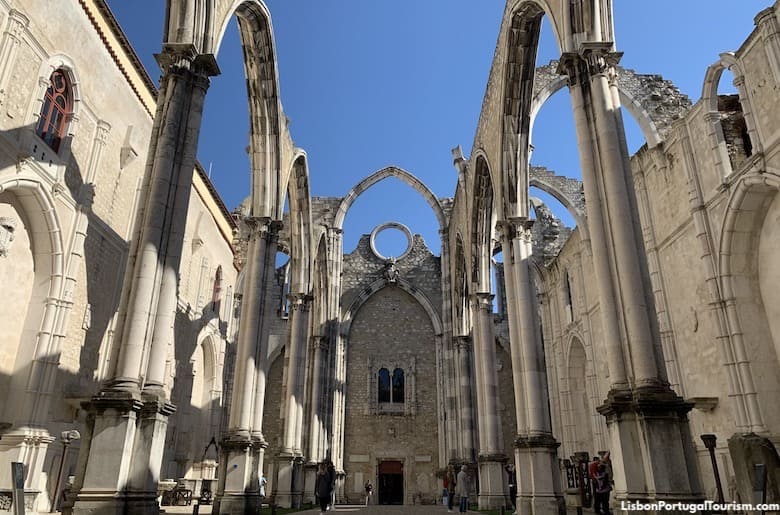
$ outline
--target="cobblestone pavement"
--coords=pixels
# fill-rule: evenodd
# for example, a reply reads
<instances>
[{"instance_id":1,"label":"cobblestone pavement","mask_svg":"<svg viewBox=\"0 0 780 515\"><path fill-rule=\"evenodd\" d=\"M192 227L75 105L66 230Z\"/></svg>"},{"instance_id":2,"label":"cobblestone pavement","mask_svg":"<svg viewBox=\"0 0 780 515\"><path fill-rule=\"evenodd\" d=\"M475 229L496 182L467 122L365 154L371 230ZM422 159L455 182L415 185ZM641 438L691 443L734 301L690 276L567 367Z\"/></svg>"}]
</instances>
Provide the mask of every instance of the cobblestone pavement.
<instances>
[{"instance_id":1,"label":"cobblestone pavement","mask_svg":"<svg viewBox=\"0 0 780 515\"><path fill-rule=\"evenodd\" d=\"M418 506L387 506L337 505L335 510L330 510L327 514L360 515L447 515L447 507L430 505ZM193 514L193 506L166 506L162 509L168 514ZM211 515L211 506L202 506L199 511L199 515ZM320 514L319 508L318 509L295 512L298 514L307 515ZM260 515L270 515L271 511L269 507L264 507ZM470 511L468 513L476 514L480 512ZM453 511L457 514L457 505ZM507 511L507 515L511 514L511 511Z\"/></svg>"}]
</instances>

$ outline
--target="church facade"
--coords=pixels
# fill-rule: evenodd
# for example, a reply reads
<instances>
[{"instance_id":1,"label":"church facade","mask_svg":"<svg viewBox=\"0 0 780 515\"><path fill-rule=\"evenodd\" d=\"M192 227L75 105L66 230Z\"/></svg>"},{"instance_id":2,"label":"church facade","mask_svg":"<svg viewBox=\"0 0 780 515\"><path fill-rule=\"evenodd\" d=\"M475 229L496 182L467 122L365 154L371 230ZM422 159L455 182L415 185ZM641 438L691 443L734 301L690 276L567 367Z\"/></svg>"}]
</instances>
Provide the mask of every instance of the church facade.
<instances>
[{"instance_id":1,"label":"church facade","mask_svg":"<svg viewBox=\"0 0 780 515\"><path fill-rule=\"evenodd\" d=\"M715 55L695 104L661 76L623 69L614 43L611 1L507 1L471 153L452 149L457 183L452 197L439 198L414 174L394 166L370 172L343 197L318 197L310 190L307 153L294 145L280 102L271 14L263 2L168 0L159 89L149 78L104 0L65 2L0 0L0 282L7 297L0 314L0 512L12 504L11 462L24 464L24 502L31 513L157 513L159 494L175 485L214 503L214 513L252 513L265 501L288 507L312 502L317 464L331 461L336 471L336 502L362 502L367 479L375 486L374 503L411 505L440 503L444 469L464 465L474 480L473 500L482 509L510 505L505 464L517 466L517 505L525 513L560 513L573 499L576 460L609 451L617 501L752 500L754 464L767 465L770 502L777 502L780 366L780 115L780 2L756 14L754 29L737 51ZM225 25L237 18L246 60L252 181L248 199L231 214L195 158L203 108ZM361 194L388 177L407 183L428 203L438 224L440 241L429 242L392 219L363 235L352 253L343 251L344 218ZM545 100L565 86L571 94L583 180L530 164L530 128ZM541 21L546 15L563 51L559 60L536 68L535 59ZM528 189L532 186L552 194L570 211L578 226L570 230ZM632 156L626 149L621 105L637 120L647 143ZM401 231L409 245L399 256L383 256L375 241L386 230ZM737 95L717 95L723 70L732 72ZM721 485L715 483L711 455L720 469Z\"/></svg>"}]
</instances>

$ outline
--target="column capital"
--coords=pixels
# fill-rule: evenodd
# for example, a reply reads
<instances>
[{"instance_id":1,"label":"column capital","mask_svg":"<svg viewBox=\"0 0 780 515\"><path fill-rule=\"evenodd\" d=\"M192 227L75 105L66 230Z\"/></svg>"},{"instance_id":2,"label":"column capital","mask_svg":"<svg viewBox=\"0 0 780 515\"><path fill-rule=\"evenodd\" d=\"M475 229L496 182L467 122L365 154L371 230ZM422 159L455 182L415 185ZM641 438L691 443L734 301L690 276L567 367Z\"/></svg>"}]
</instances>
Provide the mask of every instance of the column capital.
<instances>
[{"instance_id":1,"label":"column capital","mask_svg":"<svg viewBox=\"0 0 780 515\"><path fill-rule=\"evenodd\" d=\"M250 216L243 219L249 229L249 238L265 238L270 241L278 236L278 234L282 227L282 221L274 221L269 217L258 217Z\"/></svg>"},{"instance_id":2,"label":"column capital","mask_svg":"<svg viewBox=\"0 0 780 515\"><path fill-rule=\"evenodd\" d=\"M103 147L106 144L111 131L111 125L107 122L103 120L99 120L97 124L95 138L95 142Z\"/></svg>"},{"instance_id":3,"label":"column capital","mask_svg":"<svg viewBox=\"0 0 780 515\"><path fill-rule=\"evenodd\" d=\"M613 51L614 43L610 41L602 42L584 42L580 44L577 52L565 52L560 56L557 72L561 75L566 75L569 79L569 87L574 86L589 79L593 76L610 73L614 76L614 70L622 57L623 53Z\"/></svg>"},{"instance_id":4,"label":"column capital","mask_svg":"<svg viewBox=\"0 0 780 515\"><path fill-rule=\"evenodd\" d=\"M290 309L295 310L308 311L309 308L313 299L313 296L303 293L291 293L287 296L290 303Z\"/></svg>"},{"instance_id":5,"label":"column capital","mask_svg":"<svg viewBox=\"0 0 780 515\"><path fill-rule=\"evenodd\" d=\"M185 69L202 76L207 77L219 75L220 71L214 54L200 54L197 49L193 44L185 43L165 43L160 53L155 55L156 60L164 74Z\"/></svg>"},{"instance_id":6,"label":"column capital","mask_svg":"<svg viewBox=\"0 0 780 515\"><path fill-rule=\"evenodd\" d=\"M29 18L19 11L15 9L11 9L8 15L8 26L5 32L11 36L15 43L19 43L24 31L25 31L29 24Z\"/></svg>"},{"instance_id":7,"label":"column capital","mask_svg":"<svg viewBox=\"0 0 780 515\"><path fill-rule=\"evenodd\" d=\"M312 350L316 351L318 350L323 351L327 350L328 343L326 337L319 335L315 335L310 338L310 345Z\"/></svg>"},{"instance_id":8,"label":"column capital","mask_svg":"<svg viewBox=\"0 0 780 515\"><path fill-rule=\"evenodd\" d=\"M777 18L774 7L769 7L757 13L754 19L754 24L757 26L764 24L769 28L770 35L778 32L780 25Z\"/></svg>"},{"instance_id":9,"label":"column capital","mask_svg":"<svg viewBox=\"0 0 780 515\"><path fill-rule=\"evenodd\" d=\"M470 296L470 299L475 309L478 309L492 313L493 309L493 299L496 296L488 292L478 292Z\"/></svg>"},{"instance_id":10,"label":"column capital","mask_svg":"<svg viewBox=\"0 0 780 515\"><path fill-rule=\"evenodd\" d=\"M470 335L463 335L459 336L454 336L453 339L454 346L458 349L463 350L467 350L471 345L472 339Z\"/></svg>"}]
</instances>

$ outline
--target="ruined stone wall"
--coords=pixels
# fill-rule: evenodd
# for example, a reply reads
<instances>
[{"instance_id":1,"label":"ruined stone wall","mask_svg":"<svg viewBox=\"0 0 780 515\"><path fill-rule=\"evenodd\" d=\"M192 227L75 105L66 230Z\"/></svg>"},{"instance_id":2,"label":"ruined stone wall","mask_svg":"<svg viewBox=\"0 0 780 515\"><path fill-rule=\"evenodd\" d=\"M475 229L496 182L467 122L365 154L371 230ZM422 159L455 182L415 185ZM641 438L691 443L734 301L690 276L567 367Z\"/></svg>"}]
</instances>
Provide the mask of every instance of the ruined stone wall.
<instances>
[{"instance_id":1,"label":"ruined stone wall","mask_svg":"<svg viewBox=\"0 0 780 515\"><path fill-rule=\"evenodd\" d=\"M0 184L5 191L0 198L3 213L13 208L23 228L34 225L59 241L61 247L46 252L61 262L60 275L75 282L71 291L51 289L52 300L68 308L55 356L50 357L57 367L50 419L44 424L53 436L66 429L83 429L80 403L96 393L102 381L110 377L120 339L117 316L138 206L146 195L143 179L155 107L155 88L107 18L90 2L12 1L0 4L0 47L7 50L7 74L0 79ZM169 436L162 473L189 476L194 462L199 461L209 438L219 431L219 420L224 413L221 382L232 317L231 303L237 277L230 240L231 224L206 179L195 171L188 215L180 276L180 293L173 345L167 361L168 389L180 409L170 420L169 430L195 426L199 430L175 441ZM39 328L35 331L14 329L14 337L0 339L0 353L10 365L0 373L0 406L8 405L11 378L23 383L36 347L37 333L44 323L39 301L20 302L14 310L26 326ZM33 132L52 70L67 69L74 86L74 114L59 152L55 152ZM40 495L37 508L45 510L55 484L47 478L54 477L62 448L56 445L46 448L42 472L31 471L30 484L49 495ZM26 194L16 186L18 180L37 186L52 201L47 213L15 202ZM209 373L220 378L219 384L209 383L208 401L200 394L193 404L191 388L203 388L206 368L202 345L209 338ZM222 285L218 307L212 304L216 269L222 267ZM69 454L66 473L74 468L79 446L78 440ZM51 267L40 260L33 265L28 254L26 266ZM0 475L0 488L7 488L5 470ZM80 228L84 228L82 250Z\"/></svg>"},{"instance_id":2,"label":"ruined stone wall","mask_svg":"<svg viewBox=\"0 0 780 515\"><path fill-rule=\"evenodd\" d=\"M381 487L376 474L378 463L384 459L401 460L404 467L404 504L433 503L440 492L435 475L438 467L437 396L436 343L430 318L420 304L406 292L395 286L389 285L375 293L359 310L352 324L347 343L347 393L344 437L346 481L345 494L348 500L359 500L366 479L371 479L379 496ZM385 406L375 401L378 370L384 367L392 374L397 367L403 369L405 378L405 402Z\"/></svg>"}]
</instances>

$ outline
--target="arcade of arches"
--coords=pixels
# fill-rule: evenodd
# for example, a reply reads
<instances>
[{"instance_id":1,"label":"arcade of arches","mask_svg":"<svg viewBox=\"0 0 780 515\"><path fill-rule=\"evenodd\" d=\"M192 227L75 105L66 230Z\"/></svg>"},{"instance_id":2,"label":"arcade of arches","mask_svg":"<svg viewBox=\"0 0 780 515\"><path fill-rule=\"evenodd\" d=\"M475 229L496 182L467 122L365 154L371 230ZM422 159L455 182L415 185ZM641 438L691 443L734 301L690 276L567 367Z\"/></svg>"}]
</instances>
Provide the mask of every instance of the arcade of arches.
<instances>
[{"instance_id":1,"label":"arcade of arches","mask_svg":"<svg viewBox=\"0 0 780 515\"><path fill-rule=\"evenodd\" d=\"M24 502L31 513L158 514L158 494L176 486L225 514L257 513L263 475L267 493L281 507L311 502L316 464L330 459L336 468L336 502L360 502L366 479L376 485L375 503L436 504L447 465L465 465L474 479L473 501L484 509L510 505L505 464L516 465L521 513L560 513L571 500L565 461L578 452L610 451L616 500L716 500L719 491L701 434L713 434L724 499L751 501L753 464L767 464L770 503L780 501L780 461L774 446L780 438L780 266L780 2L756 14L754 29L737 51L715 56L696 104L659 75L642 75L617 65L611 0L509 0L470 157L454 148L453 197L439 199L414 175L395 166L372 172L342 198L312 196L306 151L295 147L279 98L271 14L261 0L168 0L159 91L150 80L104 1L0 0L0 278L5 298L0 315L0 512L11 504L11 461L24 463ZM246 61L252 183L246 202L230 214L195 158L201 118L224 27L237 17ZM361 193L388 177L405 182L431 206L442 239L430 243L393 220L361 238L354 252L343 252L344 217ZM533 120L545 100L563 86L571 93L583 181L528 164ZM534 64L542 17L548 17L562 52L559 60L535 69ZM377 252L374 237L385 228L399 231L409 240L406 252L393 258ZM548 192L569 209L578 227L566 228L547 205L529 194L531 186ZM637 119L647 144L629 157L620 106ZM736 95L717 95L724 70L733 75Z\"/></svg>"}]
</instances>

